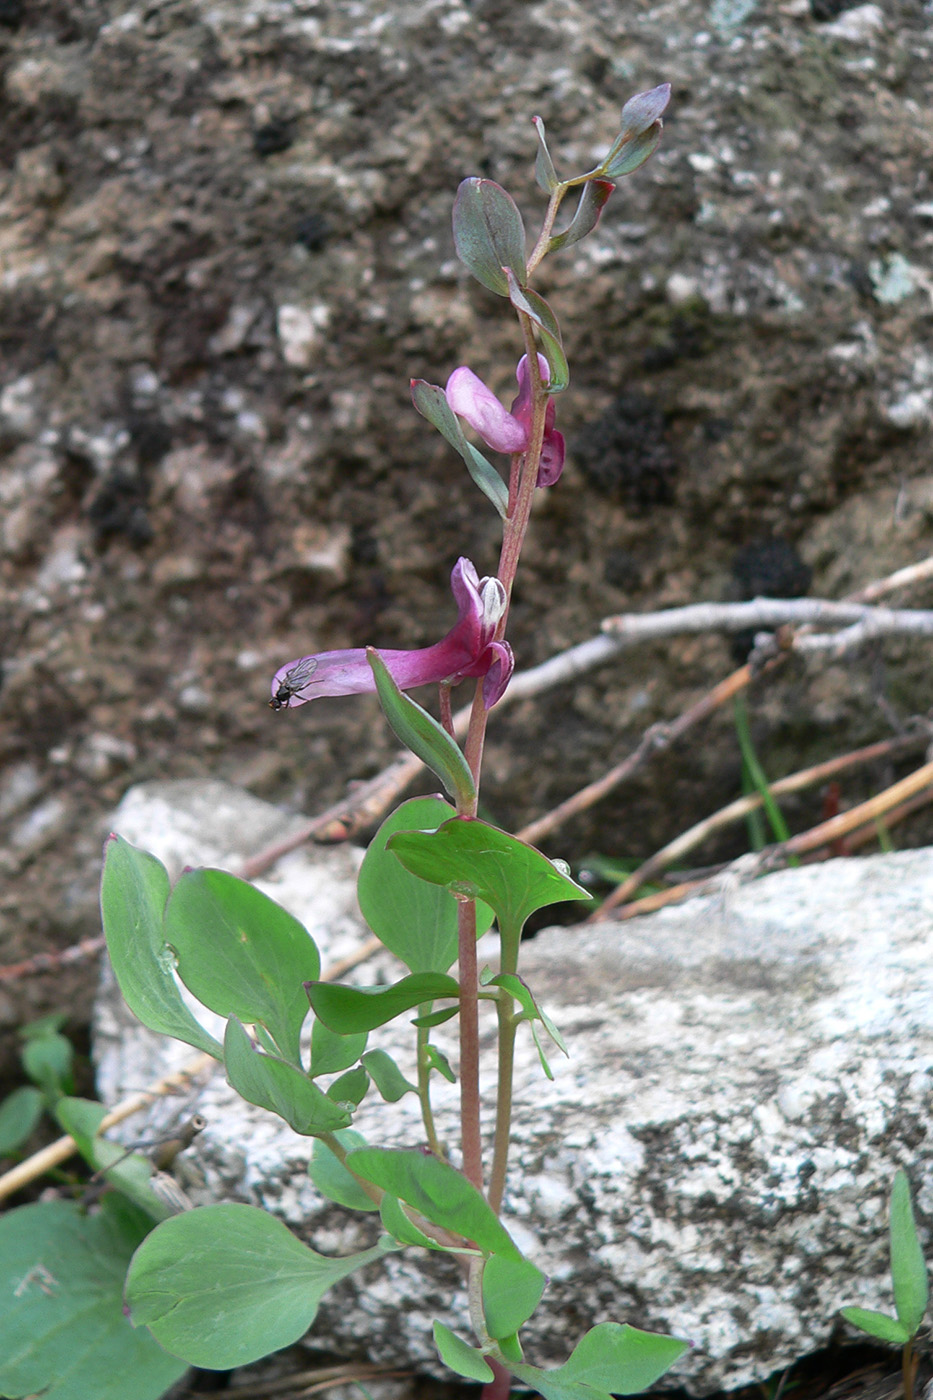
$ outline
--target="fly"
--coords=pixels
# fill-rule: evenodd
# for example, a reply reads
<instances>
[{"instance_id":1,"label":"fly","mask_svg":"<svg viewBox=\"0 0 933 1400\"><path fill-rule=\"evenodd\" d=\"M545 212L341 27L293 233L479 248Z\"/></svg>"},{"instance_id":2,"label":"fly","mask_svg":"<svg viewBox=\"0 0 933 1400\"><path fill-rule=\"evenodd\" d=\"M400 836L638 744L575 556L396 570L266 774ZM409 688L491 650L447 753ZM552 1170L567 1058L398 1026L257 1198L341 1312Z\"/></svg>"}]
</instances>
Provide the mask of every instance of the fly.
<instances>
[{"instance_id":1,"label":"fly","mask_svg":"<svg viewBox=\"0 0 933 1400\"><path fill-rule=\"evenodd\" d=\"M283 708L289 708L292 697L301 692L309 682L318 665L317 658L307 656L299 661L286 672L269 702L270 708L277 712Z\"/></svg>"}]
</instances>

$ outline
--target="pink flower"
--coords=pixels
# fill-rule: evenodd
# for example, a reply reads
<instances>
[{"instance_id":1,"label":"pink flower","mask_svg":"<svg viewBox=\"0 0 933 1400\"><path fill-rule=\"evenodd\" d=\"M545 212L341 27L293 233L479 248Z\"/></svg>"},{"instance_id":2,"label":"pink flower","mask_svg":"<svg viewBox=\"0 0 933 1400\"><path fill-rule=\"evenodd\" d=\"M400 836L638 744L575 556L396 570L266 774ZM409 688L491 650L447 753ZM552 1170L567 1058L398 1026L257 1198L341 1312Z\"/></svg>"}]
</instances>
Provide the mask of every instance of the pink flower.
<instances>
[{"instance_id":1,"label":"pink flower","mask_svg":"<svg viewBox=\"0 0 933 1400\"><path fill-rule=\"evenodd\" d=\"M454 684L468 677L485 677L483 689L485 707L489 710L503 695L515 664L509 643L492 640L507 603L505 591L497 577L480 579L471 561L460 557L452 571L451 584L459 615L457 623L441 641L427 648L412 650L380 650L380 655L397 685L404 691L424 684L444 682ZM295 659L279 668L272 681L270 706L274 709L294 708L316 698L375 692L375 682L365 649L357 648L320 653Z\"/></svg>"},{"instance_id":2,"label":"pink flower","mask_svg":"<svg viewBox=\"0 0 933 1400\"><path fill-rule=\"evenodd\" d=\"M449 378L444 392L450 409L466 421L483 439L487 445L497 451L512 453L524 451L528 445L532 413L530 376L528 372L527 356L522 356L516 370L519 392L508 412L489 388L466 366L458 367ZM537 482L538 487L553 485L559 477L563 468L565 451L563 435L554 429L556 407L553 398L548 399L543 446ZM549 372L545 356L538 354L538 364L543 381L547 384Z\"/></svg>"}]
</instances>

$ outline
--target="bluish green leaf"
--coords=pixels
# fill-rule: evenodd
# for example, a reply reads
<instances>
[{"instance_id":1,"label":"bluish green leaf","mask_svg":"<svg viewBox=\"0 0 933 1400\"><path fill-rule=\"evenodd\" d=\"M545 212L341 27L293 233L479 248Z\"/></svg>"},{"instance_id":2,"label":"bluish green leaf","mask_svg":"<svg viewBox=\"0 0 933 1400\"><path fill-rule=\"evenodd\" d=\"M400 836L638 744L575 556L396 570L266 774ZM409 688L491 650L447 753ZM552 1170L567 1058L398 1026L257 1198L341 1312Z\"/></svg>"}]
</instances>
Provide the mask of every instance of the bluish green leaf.
<instances>
[{"instance_id":1,"label":"bluish green leaf","mask_svg":"<svg viewBox=\"0 0 933 1400\"><path fill-rule=\"evenodd\" d=\"M382 1098L387 1102L396 1103L406 1094L410 1092L418 1093L417 1086L405 1078L395 1061L383 1050L378 1049L367 1052L362 1058L362 1062Z\"/></svg>"},{"instance_id":2,"label":"bluish green leaf","mask_svg":"<svg viewBox=\"0 0 933 1400\"><path fill-rule=\"evenodd\" d=\"M367 1092L370 1082L369 1076L365 1068L361 1065L344 1074L327 1089L327 1097L336 1103L343 1105L351 1111L357 1107Z\"/></svg>"},{"instance_id":3,"label":"bluish green leaf","mask_svg":"<svg viewBox=\"0 0 933 1400\"><path fill-rule=\"evenodd\" d=\"M283 1118L297 1133L310 1136L348 1126L351 1114L339 1106L300 1070L289 1062L266 1054L254 1048L246 1031L237 1019L232 1018L228 1021L224 1044L226 1073L231 1086L247 1101L272 1112Z\"/></svg>"},{"instance_id":4,"label":"bluish green leaf","mask_svg":"<svg viewBox=\"0 0 933 1400\"><path fill-rule=\"evenodd\" d=\"M549 194L558 186L559 182L547 145L544 121L540 117L536 116L531 119L536 129L537 141L537 149L535 165L535 177L539 187Z\"/></svg>"},{"instance_id":5,"label":"bluish green leaf","mask_svg":"<svg viewBox=\"0 0 933 1400\"><path fill-rule=\"evenodd\" d=\"M433 1324L434 1339L439 1358L456 1374L477 1382L488 1382L494 1380L494 1373L479 1350L463 1341L440 1321L435 1320Z\"/></svg>"},{"instance_id":6,"label":"bluish green leaf","mask_svg":"<svg viewBox=\"0 0 933 1400\"><path fill-rule=\"evenodd\" d=\"M399 830L432 830L455 815L454 809L438 797L421 797L405 802L383 822L370 844L361 866L358 882L358 898L361 911L369 926L386 947L415 973L447 971L456 959L458 942L458 903L446 890L424 881L407 871L386 847L389 837ZM486 932L492 922L493 912L484 905L477 908L477 937Z\"/></svg>"},{"instance_id":7,"label":"bluish green leaf","mask_svg":"<svg viewBox=\"0 0 933 1400\"><path fill-rule=\"evenodd\" d=\"M514 837L479 820L457 817L446 822L435 832L396 833L387 844L410 872L466 897L481 899L495 911L504 943L509 943L511 953L517 953L517 941L522 926L531 913L542 907L567 900L588 899L592 897L537 850Z\"/></svg>"},{"instance_id":8,"label":"bluish green leaf","mask_svg":"<svg viewBox=\"0 0 933 1400\"><path fill-rule=\"evenodd\" d=\"M437 998L459 998L459 985L454 978L444 974L426 973L405 977L392 987L359 988L327 983L313 983L306 990L316 1016L333 1029L345 1034L373 1030L407 1011Z\"/></svg>"},{"instance_id":9,"label":"bluish green leaf","mask_svg":"<svg viewBox=\"0 0 933 1400\"><path fill-rule=\"evenodd\" d=\"M328 1027L319 1019L315 1019L312 1029L310 1075L314 1077L342 1072L358 1062L366 1047L368 1036L366 1032L344 1035L339 1034Z\"/></svg>"},{"instance_id":10,"label":"bluish green leaf","mask_svg":"<svg viewBox=\"0 0 933 1400\"><path fill-rule=\"evenodd\" d=\"M665 1335L646 1332L624 1324L608 1322L597 1325L585 1334L561 1368L565 1378L581 1381L614 1394L632 1394L649 1388L683 1356L689 1345L686 1341Z\"/></svg>"},{"instance_id":11,"label":"bluish green leaf","mask_svg":"<svg viewBox=\"0 0 933 1400\"><path fill-rule=\"evenodd\" d=\"M372 1212L379 1208L352 1174L335 1155L324 1141L317 1139L314 1144L311 1161L308 1168L309 1177L320 1193L328 1199L349 1209ZM333 1135L346 1152L367 1146L365 1138L353 1128L337 1130Z\"/></svg>"},{"instance_id":12,"label":"bluish green leaf","mask_svg":"<svg viewBox=\"0 0 933 1400\"><path fill-rule=\"evenodd\" d=\"M644 1332L626 1325L603 1323L595 1327L582 1338L566 1363L549 1371L526 1365L510 1365L510 1372L547 1400L595 1400L599 1396L634 1394L653 1385L687 1350L688 1344L672 1337Z\"/></svg>"},{"instance_id":13,"label":"bluish green leaf","mask_svg":"<svg viewBox=\"0 0 933 1400\"><path fill-rule=\"evenodd\" d=\"M108 1112L105 1106L95 1101L64 1096L55 1106L55 1117L64 1131L74 1138L78 1151L94 1172L104 1172L106 1180L144 1212L151 1222L164 1220L175 1212L153 1190L150 1184L154 1169L149 1160L140 1153L127 1154L125 1148L98 1135L101 1123Z\"/></svg>"},{"instance_id":14,"label":"bluish green leaf","mask_svg":"<svg viewBox=\"0 0 933 1400\"><path fill-rule=\"evenodd\" d=\"M607 180L614 180L631 173L645 163L654 152L660 141L663 124L659 121L642 133L614 148L611 157L607 157L602 168L602 173Z\"/></svg>"},{"instance_id":15,"label":"bluish green leaf","mask_svg":"<svg viewBox=\"0 0 933 1400\"><path fill-rule=\"evenodd\" d=\"M458 1014L459 1006L444 1008L413 1018L412 1023L415 1027L430 1029L446 1022Z\"/></svg>"},{"instance_id":16,"label":"bluish green leaf","mask_svg":"<svg viewBox=\"0 0 933 1400\"><path fill-rule=\"evenodd\" d=\"M367 647L367 655L372 668L381 705L392 730L403 744L439 777L445 788L460 808L475 803L476 791L472 774L460 749L441 724L399 688L376 650Z\"/></svg>"},{"instance_id":17,"label":"bluish green leaf","mask_svg":"<svg viewBox=\"0 0 933 1400\"><path fill-rule=\"evenodd\" d=\"M458 256L475 278L490 290L501 296L508 296L508 286L503 269L508 267L521 286L526 282L525 234L521 216L512 198L502 187L490 180L471 177L460 183L453 210L453 229L455 246Z\"/></svg>"},{"instance_id":18,"label":"bluish green leaf","mask_svg":"<svg viewBox=\"0 0 933 1400\"><path fill-rule=\"evenodd\" d=\"M539 1058L542 1070L548 1080L553 1081L554 1075L545 1052L537 1026L536 1022L531 1022L530 1026L533 1039Z\"/></svg>"},{"instance_id":19,"label":"bluish green leaf","mask_svg":"<svg viewBox=\"0 0 933 1400\"><path fill-rule=\"evenodd\" d=\"M650 90L636 94L624 104L621 115L620 128L620 137L627 139L640 135L653 127L666 109L670 101L671 87L670 83L664 83Z\"/></svg>"},{"instance_id":20,"label":"bluish green leaf","mask_svg":"<svg viewBox=\"0 0 933 1400\"><path fill-rule=\"evenodd\" d=\"M905 1172L899 1169L895 1174L890 1201L890 1260L897 1318L911 1336L916 1335L926 1311L929 1293L927 1268L917 1233L911 1201L909 1184Z\"/></svg>"},{"instance_id":21,"label":"bluish green leaf","mask_svg":"<svg viewBox=\"0 0 933 1400\"><path fill-rule=\"evenodd\" d=\"M69 1040L57 1031L51 1031L46 1034L31 1036L26 1040L21 1052L22 1063L27 1074L41 1089L49 1102L53 1102L61 1096L74 1092L71 1070L74 1054L74 1050Z\"/></svg>"},{"instance_id":22,"label":"bluish green leaf","mask_svg":"<svg viewBox=\"0 0 933 1400\"><path fill-rule=\"evenodd\" d=\"M910 1340L911 1334L903 1324L896 1319L880 1312L853 1306L840 1309L841 1315L854 1326L868 1335L885 1342L900 1346L904 1345Z\"/></svg>"},{"instance_id":23,"label":"bluish green leaf","mask_svg":"<svg viewBox=\"0 0 933 1400\"><path fill-rule=\"evenodd\" d=\"M500 475L492 465L468 440L464 434L458 418L449 407L444 390L423 380L411 380L411 395L416 410L431 423L463 459L474 482L487 497L503 519L507 516L508 502L508 488Z\"/></svg>"},{"instance_id":24,"label":"bluish green leaf","mask_svg":"<svg viewBox=\"0 0 933 1400\"><path fill-rule=\"evenodd\" d=\"M553 252L577 243L590 233L598 224L602 211L615 188L611 181L595 179L587 182L583 187L573 219L566 229L549 240L548 251Z\"/></svg>"},{"instance_id":25,"label":"bluish green leaf","mask_svg":"<svg viewBox=\"0 0 933 1400\"><path fill-rule=\"evenodd\" d=\"M504 1258L500 1255L492 1255L484 1264L482 1286L483 1308L489 1335L494 1338L506 1338L517 1332L534 1312L539 1303L546 1284L545 1276L534 1264L525 1259Z\"/></svg>"},{"instance_id":26,"label":"bluish green leaf","mask_svg":"<svg viewBox=\"0 0 933 1400\"><path fill-rule=\"evenodd\" d=\"M0 1103L0 1157L8 1155L20 1147L32 1133L42 1114L44 1099L39 1090L31 1086L23 1086L16 1089Z\"/></svg>"},{"instance_id":27,"label":"bluish green leaf","mask_svg":"<svg viewBox=\"0 0 933 1400\"><path fill-rule=\"evenodd\" d=\"M152 1222L118 1196L108 1195L94 1215L83 1213L74 1202L50 1201L23 1206L0 1215L0 1394L13 1400L41 1393L43 1400L127 1400L129 1376L134 1400L157 1400L187 1369L186 1363L166 1354L148 1333L136 1333L122 1312L122 1293L127 1264Z\"/></svg>"},{"instance_id":28,"label":"bluish green leaf","mask_svg":"<svg viewBox=\"0 0 933 1400\"><path fill-rule=\"evenodd\" d=\"M471 1241L483 1252L520 1260L522 1256L486 1200L460 1171L434 1157L416 1151L368 1148L348 1155L348 1163L356 1173L414 1208L427 1220Z\"/></svg>"},{"instance_id":29,"label":"bluish green leaf","mask_svg":"<svg viewBox=\"0 0 933 1400\"><path fill-rule=\"evenodd\" d=\"M545 299L530 289L522 289L510 274L507 279L511 304L518 310L529 316L537 328L542 350L549 366L548 392L554 396L566 389L570 381L569 366L563 349L559 323Z\"/></svg>"},{"instance_id":30,"label":"bluish green leaf","mask_svg":"<svg viewBox=\"0 0 933 1400\"><path fill-rule=\"evenodd\" d=\"M300 1066L299 1033L309 1010L301 985L320 976L320 958L313 940L300 922L254 886L219 869L199 869L184 872L169 897L164 916L165 939L175 951L180 978L199 1001L223 1017L234 1016L246 1023L261 1023L275 1041L282 1056Z\"/></svg>"},{"instance_id":31,"label":"bluish green leaf","mask_svg":"<svg viewBox=\"0 0 933 1400\"><path fill-rule=\"evenodd\" d=\"M421 1230L410 1218L397 1198L387 1192L383 1196L380 1208L380 1215L384 1229L401 1245L419 1247L438 1252L477 1256L478 1250L462 1249L442 1244Z\"/></svg>"},{"instance_id":32,"label":"bluish green leaf","mask_svg":"<svg viewBox=\"0 0 933 1400\"><path fill-rule=\"evenodd\" d=\"M450 1083L456 1083L456 1076L446 1056L434 1045L430 1043L424 1047L430 1069L434 1070Z\"/></svg>"},{"instance_id":33,"label":"bluish green leaf","mask_svg":"<svg viewBox=\"0 0 933 1400\"><path fill-rule=\"evenodd\" d=\"M125 1001L140 1021L150 1029L180 1040L221 1060L223 1050L218 1042L202 1028L183 1001L174 977L171 956L165 945L163 914L169 893L169 879L164 867L154 856L137 849L118 836L111 836L106 843L101 895L103 927L113 969Z\"/></svg>"},{"instance_id":34,"label":"bluish green leaf","mask_svg":"<svg viewBox=\"0 0 933 1400\"><path fill-rule=\"evenodd\" d=\"M132 1258L125 1291L134 1325L146 1325L165 1348L193 1365L220 1370L245 1365L298 1340L313 1322L323 1293L352 1272L381 1257L394 1244L385 1238L370 1250L341 1259L326 1258L304 1245L275 1217L250 1205L225 1203L192 1210L162 1223L145 1239Z\"/></svg>"}]
</instances>

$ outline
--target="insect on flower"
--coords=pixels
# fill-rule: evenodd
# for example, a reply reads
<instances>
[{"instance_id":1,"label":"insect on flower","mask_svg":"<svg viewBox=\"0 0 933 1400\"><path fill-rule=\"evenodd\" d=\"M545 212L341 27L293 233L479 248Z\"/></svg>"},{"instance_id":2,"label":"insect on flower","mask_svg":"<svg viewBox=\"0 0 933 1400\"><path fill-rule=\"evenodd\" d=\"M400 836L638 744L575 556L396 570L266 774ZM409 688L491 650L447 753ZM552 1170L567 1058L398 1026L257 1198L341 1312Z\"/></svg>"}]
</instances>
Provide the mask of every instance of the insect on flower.
<instances>
[{"instance_id":1,"label":"insect on flower","mask_svg":"<svg viewBox=\"0 0 933 1400\"><path fill-rule=\"evenodd\" d=\"M318 665L316 657L305 657L289 669L282 678L269 702L270 708L277 712L290 706L291 699L307 685Z\"/></svg>"}]
</instances>

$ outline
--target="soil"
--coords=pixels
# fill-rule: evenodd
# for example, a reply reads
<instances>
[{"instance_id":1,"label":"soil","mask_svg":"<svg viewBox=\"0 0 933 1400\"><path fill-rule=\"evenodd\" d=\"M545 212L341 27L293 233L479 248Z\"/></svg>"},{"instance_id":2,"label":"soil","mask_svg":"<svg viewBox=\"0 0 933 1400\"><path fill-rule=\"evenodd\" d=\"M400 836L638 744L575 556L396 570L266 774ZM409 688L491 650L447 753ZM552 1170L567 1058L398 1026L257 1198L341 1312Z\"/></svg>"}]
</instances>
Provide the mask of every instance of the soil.
<instances>
[{"instance_id":1,"label":"soil","mask_svg":"<svg viewBox=\"0 0 933 1400\"><path fill-rule=\"evenodd\" d=\"M290 811L315 812L384 765L396 749L370 696L273 714L267 704L270 676L285 659L332 646L425 646L451 626L450 566L463 553L489 573L497 556L496 518L449 450L407 402L411 376L438 382L467 362L506 398L520 343L504 304L471 280L453 256L449 209L459 179L481 173L509 187L532 228L544 205L533 181L533 114L542 115L560 173L586 169L613 138L623 100L666 79L675 89L660 152L617 190L594 237L546 263L537 284L560 316L574 378L558 409L570 452L561 484L540 495L517 591L510 636L522 669L596 633L604 616L765 590L836 596L928 554L933 506L932 19L929 5L669 0L650 8L611 0L545 0L531 8L492 0L339 4L326 0L165 0L156 6L120 0L0 2L0 647L1 965L95 934L100 844L109 813L129 786L143 779L211 775L234 781ZM484 789L487 815L508 827L536 818L631 750L649 723L674 716L735 664L727 641L693 638L631 651L618 663L509 711L492 724ZM888 734L930 706L925 655L918 644L891 641L847 660L796 663L750 696L754 741L770 777ZM741 789L732 719L724 714L547 843L567 858L642 858ZM70 1032L85 1037L97 968L88 961L0 987L0 1077L16 1076L16 1026L50 1010L68 1010ZM845 779L839 800L846 807L908 770L880 765ZM820 819L826 794L810 792L786 808L794 829ZM929 842L933 820L922 812L896 834L904 846ZM741 831L701 853L710 862L741 852Z\"/></svg>"}]
</instances>

